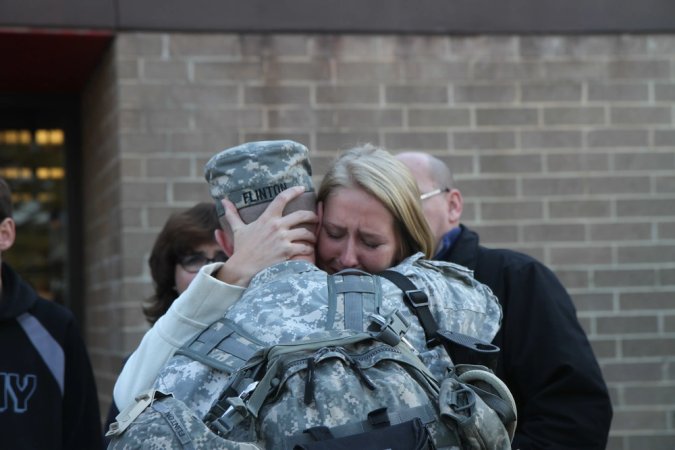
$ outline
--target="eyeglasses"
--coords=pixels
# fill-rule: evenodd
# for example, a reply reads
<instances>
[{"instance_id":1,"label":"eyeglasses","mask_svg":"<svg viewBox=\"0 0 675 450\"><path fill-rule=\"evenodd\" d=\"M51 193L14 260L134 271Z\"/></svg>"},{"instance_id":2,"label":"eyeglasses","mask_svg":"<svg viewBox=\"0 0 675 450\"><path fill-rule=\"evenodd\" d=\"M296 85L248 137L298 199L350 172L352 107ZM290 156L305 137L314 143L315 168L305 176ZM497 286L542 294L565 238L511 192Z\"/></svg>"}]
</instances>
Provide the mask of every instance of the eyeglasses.
<instances>
[{"instance_id":1,"label":"eyeglasses","mask_svg":"<svg viewBox=\"0 0 675 450\"><path fill-rule=\"evenodd\" d=\"M179 265L186 271L190 273L195 273L199 271L202 267L208 264L216 262L225 262L228 258L224 252L217 252L213 258L207 258L203 253L197 253L191 254L184 256L179 259Z\"/></svg>"},{"instance_id":2,"label":"eyeglasses","mask_svg":"<svg viewBox=\"0 0 675 450\"><path fill-rule=\"evenodd\" d=\"M423 200L422 201L442 193L450 192L450 188L446 187L447 188L441 188L433 190L424 194L420 195L420 200Z\"/></svg>"}]
</instances>

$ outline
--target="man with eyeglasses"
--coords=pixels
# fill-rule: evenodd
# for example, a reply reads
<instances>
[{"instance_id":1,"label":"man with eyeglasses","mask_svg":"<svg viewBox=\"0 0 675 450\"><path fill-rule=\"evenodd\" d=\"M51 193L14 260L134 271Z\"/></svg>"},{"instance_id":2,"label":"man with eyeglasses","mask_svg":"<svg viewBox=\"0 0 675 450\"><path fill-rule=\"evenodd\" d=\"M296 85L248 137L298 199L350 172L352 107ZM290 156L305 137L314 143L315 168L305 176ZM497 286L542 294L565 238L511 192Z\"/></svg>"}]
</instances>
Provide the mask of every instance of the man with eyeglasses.
<instances>
[{"instance_id":1,"label":"man with eyeglasses","mask_svg":"<svg viewBox=\"0 0 675 450\"><path fill-rule=\"evenodd\" d=\"M544 265L528 255L504 249L490 249L479 245L479 235L460 223L463 201L461 193L454 185L451 171L441 160L425 153L407 152L396 155L398 159L408 166L418 183L425 216L437 241L435 258L463 265L473 270L476 279L490 287L501 303L504 315L501 329L492 342L502 349L495 374L503 379L514 395L518 412L518 423L512 447L521 449L548 448L564 448L605 449L612 417L612 407L603 377L586 335L578 321L572 300L556 276Z\"/></svg>"}]
</instances>

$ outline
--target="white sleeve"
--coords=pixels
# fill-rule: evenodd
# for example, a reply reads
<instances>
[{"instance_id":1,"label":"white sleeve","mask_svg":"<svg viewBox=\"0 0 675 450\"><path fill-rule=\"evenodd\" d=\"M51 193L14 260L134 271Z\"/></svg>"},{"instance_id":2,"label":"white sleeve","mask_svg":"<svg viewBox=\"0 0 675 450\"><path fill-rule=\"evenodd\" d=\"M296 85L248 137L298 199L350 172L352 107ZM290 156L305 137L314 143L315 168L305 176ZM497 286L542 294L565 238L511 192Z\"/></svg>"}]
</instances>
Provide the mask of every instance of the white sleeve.
<instances>
[{"instance_id":1,"label":"white sleeve","mask_svg":"<svg viewBox=\"0 0 675 450\"><path fill-rule=\"evenodd\" d=\"M224 283L212 276L223 263L214 263L201 269L185 291L173 303L166 313L158 319L154 326L147 331L138 347L127 360L114 386L113 398L120 411L132 403L137 395L151 388L160 370L176 351L193 337L221 317L230 306L239 299L245 288Z\"/></svg>"}]
</instances>

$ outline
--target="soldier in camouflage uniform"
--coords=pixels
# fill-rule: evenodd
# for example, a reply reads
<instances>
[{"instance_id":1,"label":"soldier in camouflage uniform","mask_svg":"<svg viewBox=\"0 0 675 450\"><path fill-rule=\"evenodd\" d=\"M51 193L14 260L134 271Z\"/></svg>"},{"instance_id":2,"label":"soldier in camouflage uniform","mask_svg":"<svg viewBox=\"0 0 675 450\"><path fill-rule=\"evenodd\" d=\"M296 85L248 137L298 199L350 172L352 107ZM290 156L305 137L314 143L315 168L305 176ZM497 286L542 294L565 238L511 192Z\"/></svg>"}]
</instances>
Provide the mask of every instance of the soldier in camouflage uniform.
<instances>
[{"instance_id":1,"label":"soldier in camouflage uniform","mask_svg":"<svg viewBox=\"0 0 675 450\"><path fill-rule=\"evenodd\" d=\"M411 325L405 336L409 344L437 380L442 380L451 361L441 346L430 349L426 348L424 331L418 321L402 303L401 290L387 280L364 275L373 285L373 289L359 300L359 313L356 320L352 309L345 300L348 293L339 293L340 276L331 278L308 260L295 260L276 264L255 275L243 295L227 309L224 320L236 325L239 334L262 345L297 341L327 330L366 329L371 325L371 315L390 316L398 311ZM285 212L297 209L312 209L314 199L306 147L288 141L246 144L220 153L210 160L206 167L206 175L211 187L211 194L217 200L226 197L236 206L243 220L249 222L257 217L277 194L294 185L305 185L305 193L289 205ZM440 328L471 335L489 342L499 327L501 311L495 298L486 287L476 282L467 269L452 264L425 260L423 253L416 253L400 262L394 269L407 276L429 296L431 311ZM156 390L170 393L188 406L192 413L182 412L193 418L204 419L213 402L214 392L226 383L229 373L214 370L185 356L173 356L155 383ZM149 407L128 431L146 440L153 434L137 424L148 419L144 416L160 413ZM225 297L232 294L226 285L214 283L207 274L202 281L213 283L211 295L214 299L219 289ZM217 331L223 322L215 322L211 328ZM207 270L214 274L215 266ZM275 422L284 419L276 417Z\"/></svg>"}]
</instances>

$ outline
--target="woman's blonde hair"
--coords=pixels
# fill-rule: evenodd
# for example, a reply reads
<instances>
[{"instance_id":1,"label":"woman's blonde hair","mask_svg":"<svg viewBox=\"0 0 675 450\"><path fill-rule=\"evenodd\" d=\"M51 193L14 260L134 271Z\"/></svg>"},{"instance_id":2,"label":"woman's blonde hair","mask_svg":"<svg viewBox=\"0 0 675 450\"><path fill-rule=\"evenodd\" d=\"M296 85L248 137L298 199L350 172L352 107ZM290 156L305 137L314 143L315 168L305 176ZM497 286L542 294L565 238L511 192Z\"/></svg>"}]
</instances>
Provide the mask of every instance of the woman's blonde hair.
<instances>
[{"instance_id":1,"label":"woman's blonde hair","mask_svg":"<svg viewBox=\"0 0 675 450\"><path fill-rule=\"evenodd\" d=\"M349 149L339 156L323 179L318 192L318 200L323 202L339 188L360 188L380 201L393 216L395 231L399 240L399 250L395 263L417 252L423 252L428 259L432 257L434 246L434 239L422 210L419 189L407 167L385 150L368 144Z\"/></svg>"}]
</instances>

